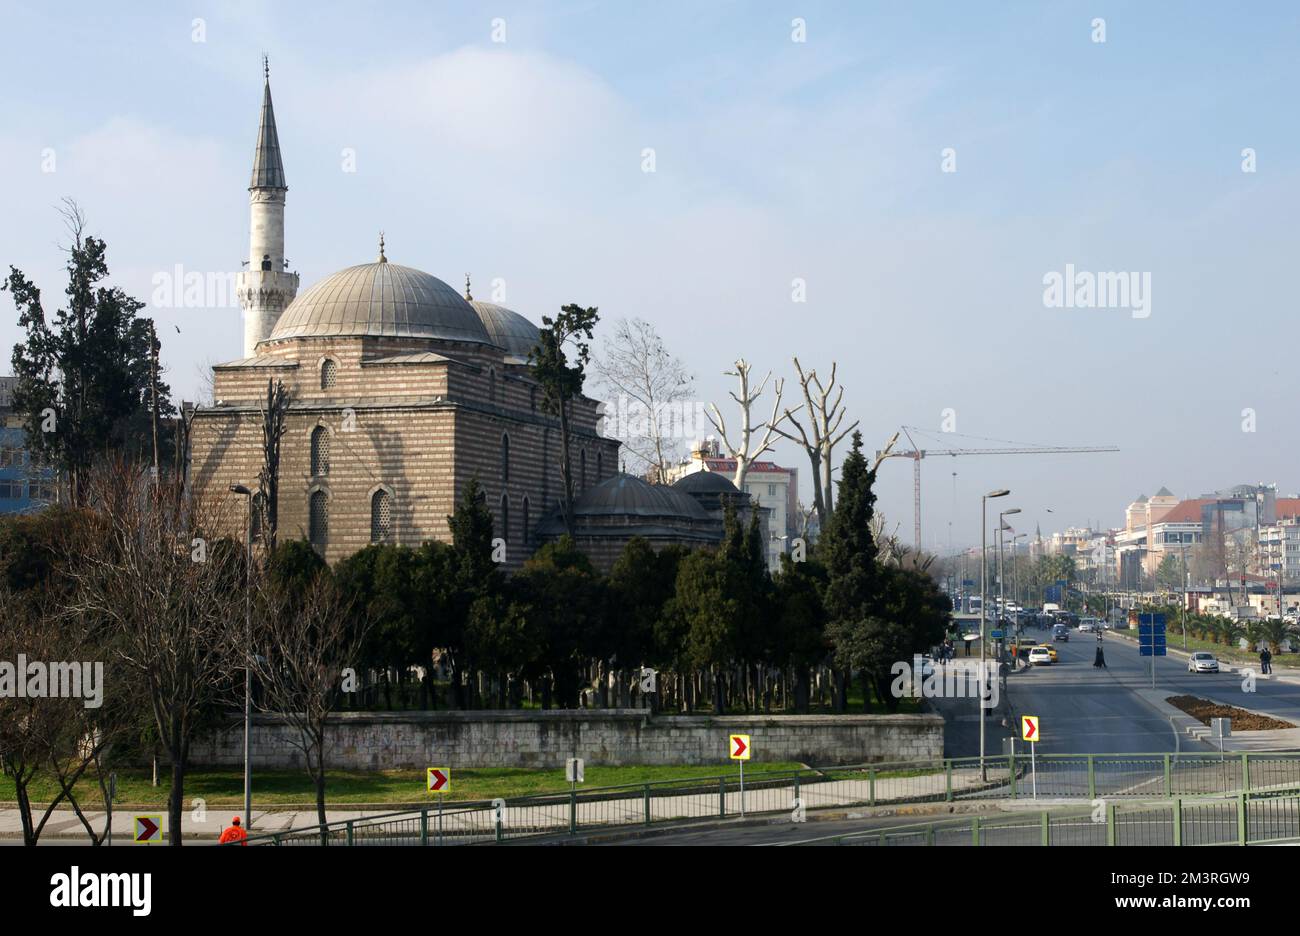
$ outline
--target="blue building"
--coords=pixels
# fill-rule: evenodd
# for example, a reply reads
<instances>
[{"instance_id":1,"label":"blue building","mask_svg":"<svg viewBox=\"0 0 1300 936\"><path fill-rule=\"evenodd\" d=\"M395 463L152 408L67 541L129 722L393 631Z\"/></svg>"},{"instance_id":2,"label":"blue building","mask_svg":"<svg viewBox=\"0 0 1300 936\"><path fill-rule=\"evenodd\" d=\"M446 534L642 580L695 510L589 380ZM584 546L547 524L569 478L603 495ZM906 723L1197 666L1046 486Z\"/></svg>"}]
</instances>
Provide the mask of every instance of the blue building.
<instances>
[{"instance_id":1,"label":"blue building","mask_svg":"<svg viewBox=\"0 0 1300 936\"><path fill-rule=\"evenodd\" d=\"M43 469L36 464L27 448L26 433L19 416L13 413L11 400L17 381L17 377L0 377L0 514L38 510L55 499L55 487L49 469Z\"/></svg>"}]
</instances>

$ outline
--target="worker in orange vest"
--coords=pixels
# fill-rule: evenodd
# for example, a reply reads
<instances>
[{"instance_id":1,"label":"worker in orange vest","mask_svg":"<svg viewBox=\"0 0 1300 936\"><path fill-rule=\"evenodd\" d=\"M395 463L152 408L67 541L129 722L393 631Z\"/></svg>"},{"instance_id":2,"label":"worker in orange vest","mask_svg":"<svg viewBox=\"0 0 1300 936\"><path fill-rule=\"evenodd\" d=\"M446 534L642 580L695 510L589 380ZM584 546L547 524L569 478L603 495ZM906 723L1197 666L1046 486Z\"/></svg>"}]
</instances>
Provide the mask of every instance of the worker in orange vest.
<instances>
[{"instance_id":1,"label":"worker in orange vest","mask_svg":"<svg viewBox=\"0 0 1300 936\"><path fill-rule=\"evenodd\" d=\"M219 839L219 844L229 844L238 842L245 847L247 843L247 832L241 827L240 818L236 816L232 818L232 825L224 830Z\"/></svg>"}]
</instances>

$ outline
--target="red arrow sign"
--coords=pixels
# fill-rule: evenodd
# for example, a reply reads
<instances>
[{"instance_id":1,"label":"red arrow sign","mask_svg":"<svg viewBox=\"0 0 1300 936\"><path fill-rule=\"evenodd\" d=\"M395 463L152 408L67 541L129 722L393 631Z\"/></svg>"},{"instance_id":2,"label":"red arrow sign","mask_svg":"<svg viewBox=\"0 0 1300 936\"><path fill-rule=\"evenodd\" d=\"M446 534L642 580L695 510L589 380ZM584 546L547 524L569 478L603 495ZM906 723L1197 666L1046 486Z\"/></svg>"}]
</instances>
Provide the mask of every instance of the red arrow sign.
<instances>
[{"instance_id":1,"label":"red arrow sign","mask_svg":"<svg viewBox=\"0 0 1300 936\"><path fill-rule=\"evenodd\" d=\"M437 792L441 790L446 785L448 778L445 772L441 769L433 768L430 772L430 779L429 790Z\"/></svg>"},{"instance_id":2,"label":"red arrow sign","mask_svg":"<svg viewBox=\"0 0 1300 936\"><path fill-rule=\"evenodd\" d=\"M1026 726L1027 730L1026 732L1028 737L1032 738L1036 732L1036 726L1031 723Z\"/></svg>"},{"instance_id":3,"label":"red arrow sign","mask_svg":"<svg viewBox=\"0 0 1300 936\"><path fill-rule=\"evenodd\" d=\"M743 738L739 736L733 736L734 749L731 757L739 758L745 753L747 746Z\"/></svg>"},{"instance_id":4,"label":"red arrow sign","mask_svg":"<svg viewBox=\"0 0 1300 936\"><path fill-rule=\"evenodd\" d=\"M137 823L137 833L136 840L142 842L151 840L160 827L148 817L138 817L136 821Z\"/></svg>"}]
</instances>

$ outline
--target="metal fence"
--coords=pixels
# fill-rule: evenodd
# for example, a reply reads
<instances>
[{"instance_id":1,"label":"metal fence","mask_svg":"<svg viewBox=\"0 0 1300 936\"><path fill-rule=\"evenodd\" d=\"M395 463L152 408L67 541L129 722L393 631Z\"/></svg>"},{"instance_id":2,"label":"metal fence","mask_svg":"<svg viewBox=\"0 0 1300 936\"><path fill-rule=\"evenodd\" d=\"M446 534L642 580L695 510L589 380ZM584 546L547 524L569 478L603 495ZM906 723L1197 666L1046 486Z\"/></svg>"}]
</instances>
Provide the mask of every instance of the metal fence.
<instances>
[{"instance_id":1,"label":"metal fence","mask_svg":"<svg viewBox=\"0 0 1300 936\"><path fill-rule=\"evenodd\" d=\"M814 838L782 845L813 846L980 846L984 845L1151 846L1258 845L1300 842L1300 794L1255 797L1243 793L1230 798L1174 797L1168 803L1107 804L1090 813L1056 814L1044 810L994 818L981 817L913 824Z\"/></svg>"},{"instance_id":2,"label":"metal fence","mask_svg":"<svg viewBox=\"0 0 1300 936\"><path fill-rule=\"evenodd\" d=\"M1038 799L1107 800L1247 796L1252 805L1300 791L1300 753L1041 755L1033 760L1021 754L927 762L859 765L789 771L751 770L741 789L739 774L625 785L491 801L447 803L440 814L435 806L249 837L249 844L295 845L434 844L468 844L750 814L770 814L823 808L948 802ZM1144 831L1142 816L1128 816L1132 836L1154 838L1156 831ZM1010 825L991 834L1015 837L1024 833ZM1079 836L1096 835L1091 828Z\"/></svg>"}]
</instances>

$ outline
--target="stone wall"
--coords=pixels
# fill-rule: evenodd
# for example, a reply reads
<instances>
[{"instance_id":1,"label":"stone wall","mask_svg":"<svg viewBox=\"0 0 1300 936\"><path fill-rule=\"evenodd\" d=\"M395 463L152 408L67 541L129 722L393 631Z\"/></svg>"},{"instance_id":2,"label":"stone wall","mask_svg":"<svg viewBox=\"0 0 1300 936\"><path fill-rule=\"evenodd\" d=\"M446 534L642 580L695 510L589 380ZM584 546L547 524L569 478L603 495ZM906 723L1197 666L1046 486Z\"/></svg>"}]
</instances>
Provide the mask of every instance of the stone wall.
<instances>
[{"instance_id":1,"label":"stone wall","mask_svg":"<svg viewBox=\"0 0 1300 936\"><path fill-rule=\"evenodd\" d=\"M816 765L933 760L943 757L943 720L939 715L703 716L650 716L642 710L609 711L360 713L340 713L332 719L330 767L352 769L391 769L431 767L562 767L567 757L579 756L592 765L700 765L725 763L728 734L750 734L754 761L793 761ZM303 755L290 743L291 729L269 716L254 716L252 739L254 767L300 766ZM193 744L191 759L195 765L216 766L242 764L242 723Z\"/></svg>"}]
</instances>

